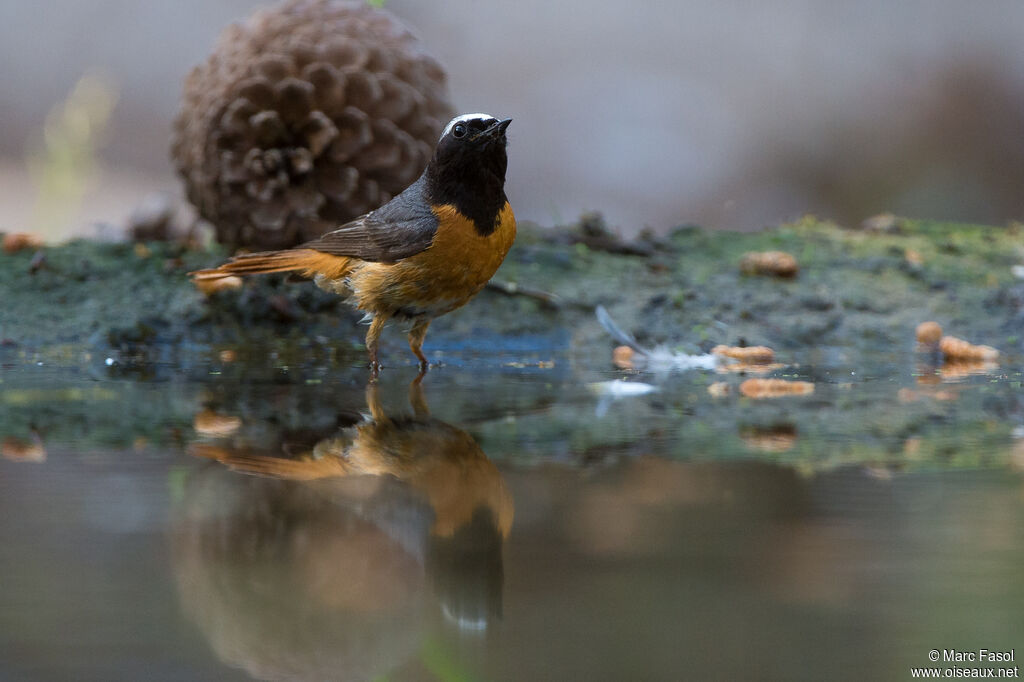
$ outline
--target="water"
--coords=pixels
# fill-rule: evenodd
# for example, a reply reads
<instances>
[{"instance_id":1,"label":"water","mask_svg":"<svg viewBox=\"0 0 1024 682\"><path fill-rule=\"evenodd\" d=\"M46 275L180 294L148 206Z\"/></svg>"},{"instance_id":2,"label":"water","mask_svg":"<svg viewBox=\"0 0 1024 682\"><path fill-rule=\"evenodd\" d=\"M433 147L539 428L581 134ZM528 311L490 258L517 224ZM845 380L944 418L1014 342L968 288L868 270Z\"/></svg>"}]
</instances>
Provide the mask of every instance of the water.
<instances>
[{"instance_id":1,"label":"water","mask_svg":"<svg viewBox=\"0 0 1024 682\"><path fill-rule=\"evenodd\" d=\"M657 389L612 400L589 387L622 375L564 353L453 357L416 387L412 367L392 368L368 388L365 369L312 362L287 365L261 352L132 367L72 353L12 358L0 372L0 679L266 679L422 680L657 679L734 680L910 679L910 666L925 666L931 649L1022 649L1024 628L1024 502L1021 376L1011 365L957 377L913 365L913 357L874 358L869 366L824 352L814 364L782 372L817 384L811 396L755 401L736 396L737 377L702 372L629 376ZM714 380L730 384L732 393L716 399L706 389Z\"/></svg>"}]
</instances>

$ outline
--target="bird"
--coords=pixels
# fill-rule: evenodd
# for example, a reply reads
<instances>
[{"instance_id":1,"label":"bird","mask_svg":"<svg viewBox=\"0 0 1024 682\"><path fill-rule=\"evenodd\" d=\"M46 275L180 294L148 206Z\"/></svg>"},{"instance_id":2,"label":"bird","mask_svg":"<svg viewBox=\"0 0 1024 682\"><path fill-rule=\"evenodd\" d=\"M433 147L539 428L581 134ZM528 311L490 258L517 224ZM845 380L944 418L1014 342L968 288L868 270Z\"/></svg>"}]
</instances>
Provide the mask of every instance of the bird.
<instances>
[{"instance_id":1,"label":"bird","mask_svg":"<svg viewBox=\"0 0 1024 682\"><path fill-rule=\"evenodd\" d=\"M409 387L408 398L414 415L391 415L383 406L376 381L368 383L365 392L368 412L351 425L338 429L310 445L281 444L281 454L267 454L240 444L244 438L225 445L218 442L196 442L188 450L193 456L217 461L236 472L295 481L309 481L361 476L390 477L407 484L427 501L434 515L431 533L441 537L451 537L470 525L479 513L492 520L502 537L506 537L512 525L513 502L499 471L469 434L453 425L432 417L418 377Z\"/></svg>"},{"instance_id":2,"label":"bird","mask_svg":"<svg viewBox=\"0 0 1024 682\"><path fill-rule=\"evenodd\" d=\"M189 273L197 283L236 276L291 272L313 280L318 287L339 295L361 312L369 325L365 341L373 374L380 370L379 339L385 324L392 319L412 321L407 340L423 374L430 367L422 347L431 320L465 305L486 285L503 261L516 237L516 220L505 192L508 118L500 120L484 112L457 116L447 124L423 173L411 185L382 206L314 240L290 249L237 255L218 267Z\"/></svg>"},{"instance_id":3,"label":"bird","mask_svg":"<svg viewBox=\"0 0 1024 682\"><path fill-rule=\"evenodd\" d=\"M231 494L197 497L217 506L214 515L222 528L217 541L232 546L259 547L279 561L293 551L307 558L294 569L309 572L309 564L323 564L319 577L337 574L342 583L330 590L331 603L337 606L348 594L367 611L376 599L402 593L380 585L395 569L361 575L366 584L359 585L360 569L344 576L345 570L381 567L378 560L389 536L423 563L424 572L433 578L444 616L459 628L480 631L501 615L503 573L502 549L514 522L514 499L500 471L467 431L432 416L419 377L410 384L407 397L413 414L387 411L377 381L368 382L365 391L367 410L356 418L347 412L338 415L339 428L288 433L285 438L267 438L268 429L255 429L251 440L246 433L213 437L207 434L189 446L190 455L218 462L232 471L287 483L280 485L235 481ZM260 521L265 525L265 545L249 540L225 542L230 527L259 536ZM368 532L341 510L356 509L358 518L383 532ZM238 514L225 514L224 499ZM194 510L185 517L202 518L201 510ZM269 552L270 543L282 551Z\"/></svg>"}]
</instances>

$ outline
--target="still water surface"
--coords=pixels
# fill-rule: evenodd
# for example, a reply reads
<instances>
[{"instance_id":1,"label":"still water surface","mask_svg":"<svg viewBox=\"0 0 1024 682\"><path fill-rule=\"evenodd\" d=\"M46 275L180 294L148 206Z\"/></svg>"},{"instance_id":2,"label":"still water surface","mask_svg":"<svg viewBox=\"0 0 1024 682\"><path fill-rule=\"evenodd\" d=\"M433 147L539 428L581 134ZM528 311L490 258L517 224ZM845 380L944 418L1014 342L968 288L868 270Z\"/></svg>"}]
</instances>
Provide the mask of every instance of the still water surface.
<instances>
[{"instance_id":1,"label":"still water surface","mask_svg":"<svg viewBox=\"0 0 1024 682\"><path fill-rule=\"evenodd\" d=\"M735 396L738 378L705 373L628 377L657 386L651 393L611 401L588 386L620 376L558 355L504 367L501 360L456 363L433 370L418 387L411 368L389 369L373 387L360 367L284 366L257 354L231 362L213 360L137 368L19 358L0 369L0 679L563 680L737 680L910 679L909 667L926 665L930 649L1024 649L1024 445L1020 374L1004 369L955 377L914 366L901 356L851 368L840 358L790 372L817 384L813 396L759 402ZM715 380L730 384L734 393L715 399L706 389Z\"/></svg>"}]
</instances>

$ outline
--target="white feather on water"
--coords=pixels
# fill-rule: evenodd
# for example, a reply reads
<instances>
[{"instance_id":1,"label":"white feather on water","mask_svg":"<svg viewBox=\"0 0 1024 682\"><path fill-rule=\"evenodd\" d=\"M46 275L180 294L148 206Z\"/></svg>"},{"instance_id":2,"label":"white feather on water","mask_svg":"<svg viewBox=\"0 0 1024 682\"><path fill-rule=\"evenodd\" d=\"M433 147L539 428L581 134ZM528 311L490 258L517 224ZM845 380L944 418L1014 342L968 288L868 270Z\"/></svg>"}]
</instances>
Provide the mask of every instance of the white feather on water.
<instances>
[{"instance_id":1,"label":"white feather on water","mask_svg":"<svg viewBox=\"0 0 1024 682\"><path fill-rule=\"evenodd\" d=\"M595 410L595 416L604 417L607 413L611 404L621 398L637 396L653 393L659 390L657 386L640 382L621 380L608 381L591 383L587 385L589 390L600 397Z\"/></svg>"},{"instance_id":2,"label":"white feather on water","mask_svg":"<svg viewBox=\"0 0 1024 682\"><path fill-rule=\"evenodd\" d=\"M640 346L632 335L622 329L613 321L605 308L599 305L595 311L598 320L615 340L633 349L638 354L634 361L638 369L659 372L676 370L680 371L693 369L714 370L720 362L720 358L711 354L692 355L672 350L664 346L660 346L650 349Z\"/></svg>"},{"instance_id":3,"label":"white feather on water","mask_svg":"<svg viewBox=\"0 0 1024 682\"><path fill-rule=\"evenodd\" d=\"M604 397L616 398L623 397L643 395L657 391L658 387L647 383L619 380L611 381L597 382L588 384L588 388L597 395Z\"/></svg>"}]
</instances>

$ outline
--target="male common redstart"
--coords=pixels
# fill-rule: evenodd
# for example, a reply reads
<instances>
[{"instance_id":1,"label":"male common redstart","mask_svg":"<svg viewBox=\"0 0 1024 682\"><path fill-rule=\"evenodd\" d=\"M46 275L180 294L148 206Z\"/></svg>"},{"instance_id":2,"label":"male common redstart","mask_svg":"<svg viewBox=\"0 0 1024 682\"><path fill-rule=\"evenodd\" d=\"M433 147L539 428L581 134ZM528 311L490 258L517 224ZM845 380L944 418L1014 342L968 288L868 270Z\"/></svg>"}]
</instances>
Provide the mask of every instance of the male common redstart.
<instances>
[{"instance_id":1,"label":"male common redstart","mask_svg":"<svg viewBox=\"0 0 1024 682\"><path fill-rule=\"evenodd\" d=\"M241 255L216 268L191 273L196 280L210 280L233 276L295 271L314 280L318 287L344 296L348 302L366 313L371 323L365 340L373 370L379 369L378 343L384 324L391 318L412 320L408 343L424 371L429 364L421 349L431 319L461 307L480 291L499 267L515 239L516 221L503 189L507 165L505 132L512 119L498 120L484 113L460 115L448 123L423 174L408 188L381 207L313 241L292 249Z\"/></svg>"}]
</instances>

